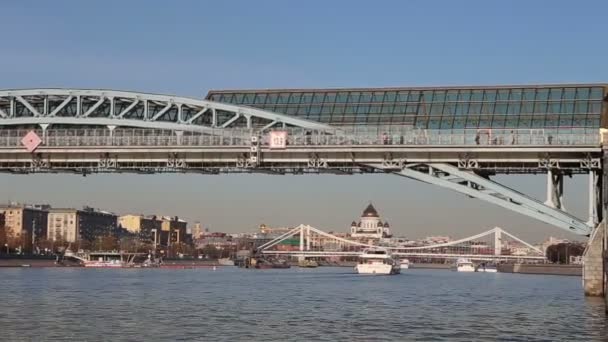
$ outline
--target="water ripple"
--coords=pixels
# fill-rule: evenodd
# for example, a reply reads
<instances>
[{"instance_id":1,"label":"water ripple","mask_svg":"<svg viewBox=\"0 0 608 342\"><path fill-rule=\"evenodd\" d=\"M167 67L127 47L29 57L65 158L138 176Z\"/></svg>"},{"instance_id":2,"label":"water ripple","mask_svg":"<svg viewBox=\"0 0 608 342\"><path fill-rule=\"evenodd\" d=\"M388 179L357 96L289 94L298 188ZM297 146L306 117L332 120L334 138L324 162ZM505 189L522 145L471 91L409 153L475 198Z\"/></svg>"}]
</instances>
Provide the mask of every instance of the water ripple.
<instances>
[{"instance_id":1,"label":"water ripple","mask_svg":"<svg viewBox=\"0 0 608 342\"><path fill-rule=\"evenodd\" d=\"M214 271L205 269L183 270L4 269L0 271L0 339L11 341L275 341L410 341L604 341L608 333L602 300L583 297L579 278L504 274L469 274L432 270L409 270L403 275L387 277L366 277L353 274L351 269L323 268L312 270L248 270L224 268Z\"/></svg>"}]
</instances>

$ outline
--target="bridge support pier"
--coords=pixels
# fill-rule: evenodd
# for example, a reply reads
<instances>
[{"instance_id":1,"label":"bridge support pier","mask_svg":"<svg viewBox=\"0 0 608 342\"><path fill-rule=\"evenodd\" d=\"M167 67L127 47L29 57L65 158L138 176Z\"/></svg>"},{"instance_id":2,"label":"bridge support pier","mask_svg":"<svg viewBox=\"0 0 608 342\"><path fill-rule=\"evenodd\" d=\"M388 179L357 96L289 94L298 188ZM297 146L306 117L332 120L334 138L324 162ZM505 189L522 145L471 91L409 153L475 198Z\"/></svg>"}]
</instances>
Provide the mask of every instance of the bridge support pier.
<instances>
[{"instance_id":1,"label":"bridge support pier","mask_svg":"<svg viewBox=\"0 0 608 342\"><path fill-rule=\"evenodd\" d=\"M599 218L602 214L602 206L601 197L602 187L601 189L602 179L600 172L589 170L589 187L588 191L589 193L588 206L589 204L588 211L589 218L587 224L595 227L599 222Z\"/></svg>"},{"instance_id":2,"label":"bridge support pier","mask_svg":"<svg viewBox=\"0 0 608 342\"><path fill-rule=\"evenodd\" d=\"M590 221L595 219L600 222L592 232L583 255L583 284L585 296L604 296L606 303L606 312L608 312L608 303L607 274L608 269L606 261L608 241L608 233L606 225L606 218L608 214L608 160L606 147L604 147L601 171L598 171L595 177L590 174L590 194L589 201L595 202L590 204ZM591 208L594 204L595 210Z\"/></svg>"},{"instance_id":3,"label":"bridge support pier","mask_svg":"<svg viewBox=\"0 0 608 342\"><path fill-rule=\"evenodd\" d=\"M583 286L585 295L590 296L603 296L605 293L605 280L604 257L606 246L605 242L606 234L605 222L603 221L593 231L590 237L583 256Z\"/></svg>"}]
</instances>

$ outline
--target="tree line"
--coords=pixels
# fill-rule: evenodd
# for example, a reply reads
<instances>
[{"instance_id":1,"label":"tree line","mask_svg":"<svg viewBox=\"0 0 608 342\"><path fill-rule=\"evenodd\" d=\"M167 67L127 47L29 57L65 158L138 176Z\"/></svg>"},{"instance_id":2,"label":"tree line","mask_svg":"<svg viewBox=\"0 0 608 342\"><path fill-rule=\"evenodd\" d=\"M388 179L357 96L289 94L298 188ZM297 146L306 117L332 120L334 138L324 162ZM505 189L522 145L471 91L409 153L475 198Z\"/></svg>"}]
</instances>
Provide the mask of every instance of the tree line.
<instances>
[{"instance_id":1,"label":"tree line","mask_svg":"<svg viewBox=\"0 0 608 342\"><path fill-rule=\"evenodd\" d=\"M546 256L549 261L554 263L565 264L570 264L570 256L582 256L584 251L585 247L583 243L575 242L568 242L566 243L560 243L549 246L546 251Z\"/></svg>"}]
</instances>

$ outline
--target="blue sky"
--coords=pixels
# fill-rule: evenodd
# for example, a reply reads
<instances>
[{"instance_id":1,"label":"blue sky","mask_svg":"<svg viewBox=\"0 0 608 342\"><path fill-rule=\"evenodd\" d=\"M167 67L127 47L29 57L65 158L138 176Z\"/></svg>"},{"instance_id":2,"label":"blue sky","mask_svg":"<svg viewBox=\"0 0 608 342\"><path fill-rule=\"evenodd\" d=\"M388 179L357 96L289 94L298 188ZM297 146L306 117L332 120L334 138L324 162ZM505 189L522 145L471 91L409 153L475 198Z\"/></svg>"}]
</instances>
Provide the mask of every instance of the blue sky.
<instances>
[{"instance_id":1,"label":"blue sky","mask_svg":"<svg viewBox=\"0 0 608 342\"><path fill-rule=\"evenodd\" d=\"M210 88L345 87L607 82L608 74L606 66L605 17L608 4L601 1L326 1L97 1L0 1L0 30L4 31L0 53L0 88L72 87L121 89L202 97ZM559 230L475 200L463 200L463 196L397 177L381 176L316 176L282 177L233 175L214 177L171 175L139 176L128 175L79 177L67 175L1 176L0 196L21 201L41 201L64 206L92 205L121 212L168 213L203 222L214 230L235 231L252 229L261 222L271 225L293 225L306 222L324 229L345 230L371 199L399 233L413 237L435 234L461 236L498 225L533 241L551 234L567 236ZM585 178L573 179L567 186L566 205L576 213L585 214ZM545 180L539 177L508 177L501 180L541 197Z\"/></svg>"}]
</instances>

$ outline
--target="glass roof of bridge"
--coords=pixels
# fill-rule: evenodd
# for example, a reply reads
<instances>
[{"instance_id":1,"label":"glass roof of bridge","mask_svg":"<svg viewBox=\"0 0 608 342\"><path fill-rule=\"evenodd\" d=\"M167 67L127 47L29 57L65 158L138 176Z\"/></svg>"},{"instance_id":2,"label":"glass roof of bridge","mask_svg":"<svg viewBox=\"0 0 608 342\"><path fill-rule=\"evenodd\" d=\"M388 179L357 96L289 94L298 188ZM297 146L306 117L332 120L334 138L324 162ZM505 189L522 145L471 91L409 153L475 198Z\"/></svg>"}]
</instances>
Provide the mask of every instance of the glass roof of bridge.
<instances>
[{"instance_id":1,"label":"glass roof of bridge","mask_svg":"<svg viewBox=\"0 0 608 342\"><path fill-rule=\"evenodd\" d=\"M570 85L558 86L543 86L489 87L459 88L380 88L358 89L285 89L263 90L232 90L210 91L206 98L209 100L255 107L334 125L408 125L425 129L504 128L599 128L605 89L603 85Z\"/></svg>"}]
</instances>

